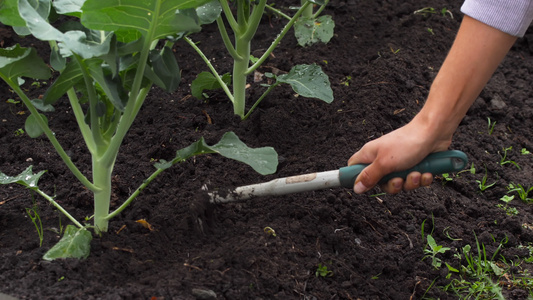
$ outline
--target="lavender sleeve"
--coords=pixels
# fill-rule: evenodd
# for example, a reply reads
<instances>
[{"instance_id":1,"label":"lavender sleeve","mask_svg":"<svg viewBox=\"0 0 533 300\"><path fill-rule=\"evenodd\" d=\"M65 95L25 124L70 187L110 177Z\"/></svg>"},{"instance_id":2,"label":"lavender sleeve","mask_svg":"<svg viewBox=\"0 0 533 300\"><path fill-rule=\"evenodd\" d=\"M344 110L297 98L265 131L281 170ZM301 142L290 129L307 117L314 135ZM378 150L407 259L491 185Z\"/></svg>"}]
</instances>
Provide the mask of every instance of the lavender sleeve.
<instances>
[{"instance_id":1,"label":"lavender sleeve","mask_svg":"<svg viewBox=\"0 0 533 300\"><path fill-rule=\"evenodd\" d=\"M465 14L481 22L514 36L523 37L533 19L533 0L465 0L460 10Z\"/></svg>"}]
</instances>

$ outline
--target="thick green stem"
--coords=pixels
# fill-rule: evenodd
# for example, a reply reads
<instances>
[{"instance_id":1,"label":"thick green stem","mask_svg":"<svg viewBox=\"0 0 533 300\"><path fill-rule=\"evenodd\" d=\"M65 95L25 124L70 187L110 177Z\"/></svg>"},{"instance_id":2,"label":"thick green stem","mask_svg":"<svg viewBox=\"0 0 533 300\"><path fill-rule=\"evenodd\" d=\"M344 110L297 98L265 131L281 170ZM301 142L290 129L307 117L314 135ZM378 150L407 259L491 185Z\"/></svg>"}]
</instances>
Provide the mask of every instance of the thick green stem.
<instances>
[{"instance_id":1,"label":"thick green stem","mask_svg":"<svg viewBox=\"0 0 533 300\"><path fill-rule=\"evenodd\" d=\"M111 180L114 161L110 166L98 160L93 156L93 161L92 165L93 171L93 181L95 185L101 188L99 192L94 192L94 224L96 233L107 232L108 228L108 219L106 219L109 213L110 200L111 196Z\"/></svg>"},{"instance_id":2,"label":"thick green stem","mask_svg":"<svg viewBox=\"0 0 533 300\"><path fill-rule=\"evenodd\" d=\"M246 94L246 80L247 78L246 71L248 67L250 55L250 41L245 39L236 38L235 47L237 52L243 58L239 60L234 60L233 73L232 80L233 78L233 92L234 100L233 104L234 108L234 113L242 118L244 118Z\"/></svg>"},{"instance_id":3,"label":"thick green stem","mask_svg":"<svg viewBox=\"0 0 533 300\"><path fill-rule=\"evenodd\" d=\"M302 13L302 17L306 17L309 18L313 17L313 7L312 5L308 5ZM307 2L308 4L308 0L301 0L301 5L304 6Z\"/></svg>"}]
</instances>

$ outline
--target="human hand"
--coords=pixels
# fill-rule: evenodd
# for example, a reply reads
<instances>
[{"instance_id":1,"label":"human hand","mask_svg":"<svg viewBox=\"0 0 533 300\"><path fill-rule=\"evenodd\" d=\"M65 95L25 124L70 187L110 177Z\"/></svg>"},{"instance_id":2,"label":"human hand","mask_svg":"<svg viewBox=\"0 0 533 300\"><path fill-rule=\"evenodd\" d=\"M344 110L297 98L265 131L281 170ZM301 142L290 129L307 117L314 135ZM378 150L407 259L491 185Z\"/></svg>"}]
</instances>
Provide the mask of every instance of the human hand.
<instances>
[{"instance_id":1,"label":"human hand","mask_svg":"<svg viewBox=\"0 0 533 300\"><path fill-rule=\"evenodd\" d=\"M451 143L451 139L439 139L438 136L432 135L415 121L412 122L375 140L371 141L366 144L348 160L348 165L361 164L369 164L359 175L356 180L354 186L354 191L359 194L366 192L376 185L387 174L408 169L414 166L421 161L429 154L433 152L442 151L446 150ZM386 183L381 185L385 192L393 194L397 193L403 190L407 191L415 189L422 186L427 186L431 184L434 176L430 173L411 172L405 180L401 178L393 178Z\"/></svg>"}]
</instances>

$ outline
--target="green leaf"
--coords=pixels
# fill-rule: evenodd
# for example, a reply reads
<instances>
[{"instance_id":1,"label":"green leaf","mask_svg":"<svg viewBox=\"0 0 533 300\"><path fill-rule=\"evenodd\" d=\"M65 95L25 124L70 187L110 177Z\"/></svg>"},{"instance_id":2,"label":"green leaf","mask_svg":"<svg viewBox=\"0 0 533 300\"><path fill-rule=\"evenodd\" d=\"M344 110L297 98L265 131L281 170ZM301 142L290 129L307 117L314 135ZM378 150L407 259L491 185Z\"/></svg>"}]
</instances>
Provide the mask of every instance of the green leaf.
<instances>
[{"instance_id":1,"label":"green leaf","mask_svg":"<svg viewBox=\"0 0 533 300\"><path fill-rule=\"evenodd\" d=\"M49 88L48 88L43 97L45 104L53 104L68 91L72 87L83 79L82 71L79 65L76 61L69 61L64 70Z\"/></svg>"},{"instance_id":2,"label":"green leaf","mask_svg":"<svg viewBox=\"0 0 533 300\"><path fill-rule=\"evenodd\" d=\"M56 0L52 3L57 13L66 15L80 17L82 12L81 8L85 0Z\"/></svg>"},{"instance_id":3,"label":"green leaf","mask_svg":"<svg viewBox=\"0 0 533 300\"><path fill-rule=\"evenodd\" d=\"M53 106L48 104L45 104L43 99L31 99L32 104L39 110L43 112L51 112L55 111L55 110Z\"/></svg>"},{"instance_id":4,"label":"green leaf","mask_svg":"<svg viewBox=\"0 0 533 300\"><path fill-rule=\"evenodd\" d=\"M212 23L217 20L220 15L222 11L222 8L219 1L217 0L213 0L197 8L196 7L196 12L199 18L200 22L200 24L208 24Z\"/></svg>"},{"instance_id":5,"label":"green leaf","mask_svg":"<svg viewBox=\"0 0 533 300\"><path fill-rule=\"evenodd\" d=\"M312 65L298 65L292 68L288 74L284 74L277 76L277 81L280 82L290 84L295 92L302 96L306 97L317 98L331 104L333 100L333 92L330 86L329 78L318 65L314 64Z\"/></svg>"},{"instance_id":6,"label":"green leaf","mask_svg":"<svg viewBox=\"0 0 533 300\"><path fill-rule=\"evenodd\" d=\"M90 253L90 243L92 239L92 235L89 231L84 228L79 228L73 225L68 225L66 228L63 236L58 243L49 250L43 257L44 260L51 261L60 258L71 258L84 259L88 257Z\"/></svg>"},{"instance_id":7,"label":"green leaf","mask_svg":"<svg viewBox=\"0 0 533 300\"><path fill-rule=\"evenodd\" d=\"M217 153L225 157L233 159L244 163L252 167L257 172L263 175L272 174L276 171L278 160L278 155L272 147L250 148L243 143L233 132L225 133L218 143L212 146L207 145L203 138L187 147L177 151L176 156L173 160L172 164L183 161L193 156L198 155L212 153ZM171 166L165 160L160 163L155 165L158 168L165 169Z\"/></svg>"},{"instance_id":8,"label":"green leaf","mask_svg":"<svg viewBox=\"0 0 533 300\"><path fill-rule=\"evenodd\" d=\"M195 8L209 1L210 0L145 0L141 1L137 0L86 0L82 7L83 13L81 19L82 23L88 28L107 31L115 31L121 42L129 42L138 39L141 35L150 41L174 35L175 33L183 31L199 31L201 27L192 20L176 13L179 9Z\"/></svg>"},{"instance_id":9,"label":"green leaf","mask_svg":"<svg viewBox=\"0 0 533 300\"><path fill-rule=\"evenodd\" d=\"M51 71L41 58L38 55L35 49L29 48L23 48L18 45L7 48L0 48L0 73L4 76L14 81L19 77L27 77L35 79L48 79L51 75Z\"/></svg>"},{"instance_id":10,"label":"green leaf","mask_svg":"<svg viewBox=\"0 0 533 300\"><path fill-rule=\"evenodd\" d=\"M202 99L204 90L213 90L222 88L220 84L212 73L208 72L201 72L197 77L191 84L191 94L198 99ZM231 80L231 76L228 72L221 77L224 83L229 84Z\"/></svg>"},{"instance_id":11,"label":"green leaf","mask_svg":"<svg viewBox=\"0 0 533 300\"><path fill-rule=\"evenodd\" d=\"M37 1L48 2L48 11L44 12L42 8L44 4L36 8L29 2L34 0L19 0L18 7L20 15L25 21L28 30L38 39L45 41L59 41L58 45L61 55L68 56L73 52L79 55L83 58L89 58L106 54L109 50L112 33L103 33L98 31L84 30L86 31L73 30L63 33L48 23L47 19L50 5L50 0L39 0Z\"/></svg>"},{"instance_id":12,"label":"green leaf","mask_svg":"<svg viewBox=\"0 0 533 300\"><path fill-rule=\"evenodd\" d=\"M30 114L27 118L25 122L25 130L28 135L32 138L36 138L40 136L40 135L44 133L43 129L42 129L37 121L38 117L33 114ZM48 119L43 114L39 114L44 120L48 125Z\"/></svg>"},{"instance_id":13,"label":"green leaf","mask_svg":"<svg viewBox=\"0 0 533 300\"><path fill-rule=\"evenodd\" d=\"M160 51L152 51L149 58L155 75L159 78L161 83L163 83L159 86L168 92L173 92L177 89L179 84L181 80L181 73L177 62L175 56L170 47L165 47Z\"/></svg>"},{"instance_id":14,"label":"green leaf","mask_svg":"<svg viewBox=\"0 0 533 300\"><path fill-rule=\"evenodd\" d=\"M37 188L39 178L47 171L41 171L35 175L32 171L32 166L30 166L23 171L23 172L16 176L8 176L0 171L0 184L9 184L16 183L32 189Z\"/></svg>"},{"instance_id":15,"label":"green leaf","mask_svg":"<svg viewBox=\"0 0 533 300\"><path fill-rule=\"evenodd\" d=\"M306 18L300 18L294 23L295 35L299 45L304 47L310 45L320 42L324 43L328 43L334 34L334 29L335 25L332 17L328 15L324 15L317 18L318 19Z\"/></svg>"},{"instance_id":16,"label":"green leaf","mask_svg":"<svg viewBox=\"0 0 533 300\"><path fill-rule=\"evenodd\" d=\"M26 26L26 22L20 17L18 9L18 0L4 0L0 2L0 23L10 26L17 27L22 27Z\"/></svg>"}]
</instances>

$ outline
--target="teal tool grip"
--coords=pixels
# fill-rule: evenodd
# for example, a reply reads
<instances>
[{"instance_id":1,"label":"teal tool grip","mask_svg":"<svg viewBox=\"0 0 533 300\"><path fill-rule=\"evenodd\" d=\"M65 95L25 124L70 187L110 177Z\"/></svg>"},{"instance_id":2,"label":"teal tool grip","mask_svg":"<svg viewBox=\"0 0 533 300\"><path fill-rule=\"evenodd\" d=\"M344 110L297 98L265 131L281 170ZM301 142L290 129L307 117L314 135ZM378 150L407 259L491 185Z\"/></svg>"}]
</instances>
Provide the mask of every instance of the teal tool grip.
<instances>
[{"instance_id":1,"label":"teal tool grip","mask_svg":"<svg viewBox=\"0 0 533 300\"><path fill-rule=\"evenodd\" d=\"M416 171L423 173L431 173L434 175L439 175L445 173L457 172L464 169L467 166L468 160L466 153L456 150L447 151L432 153L414 167L404 171L396 172L387 175L381 179L379 183L384 183L393 178L400 177L405 179L409 173ZM368 164L359 164L355 165L339 168L339 178L341 186L348 188L352 188L356 179L359 174Z\"/></svg>"}]
</instances>

